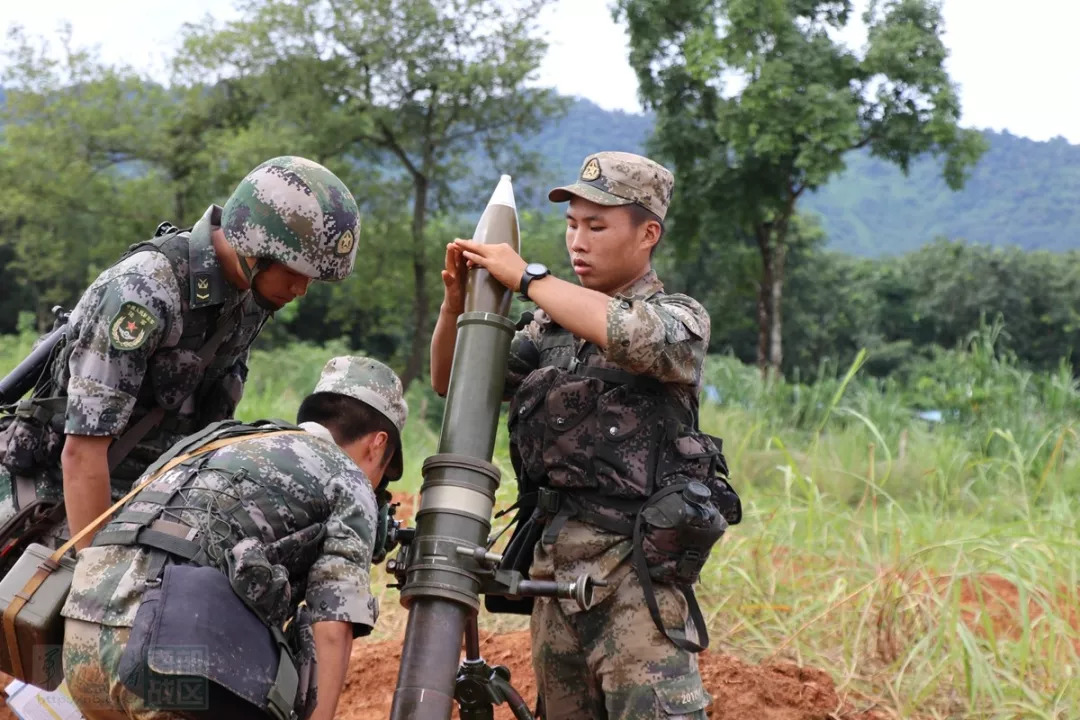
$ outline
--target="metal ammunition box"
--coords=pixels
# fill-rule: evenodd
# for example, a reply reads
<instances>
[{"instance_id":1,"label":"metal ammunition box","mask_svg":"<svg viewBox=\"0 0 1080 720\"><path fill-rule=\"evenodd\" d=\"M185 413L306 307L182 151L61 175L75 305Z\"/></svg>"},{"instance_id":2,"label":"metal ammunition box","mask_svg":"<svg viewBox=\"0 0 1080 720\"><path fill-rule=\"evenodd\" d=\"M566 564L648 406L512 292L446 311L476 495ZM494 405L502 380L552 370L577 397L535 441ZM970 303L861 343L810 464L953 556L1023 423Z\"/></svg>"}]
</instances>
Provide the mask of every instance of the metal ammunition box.
<instances>
[{"instance_id":1,"label":"metal ammunition box","mask_svg":"<svg viewBox=\"0 0 1080 720\"><path fill-rule=\"evenodd\" d=\"M72 558L64 557L59 560L59 567L53 571L30 597L15 617L15 643L11 644L7 632L0 632L0 671L35 686L52 691L63 681L62 652L64 620L60 613L70 590L75 562ZM20 594L44 561L48 560L54 551L42 545L34 543L29 545L10 571L0 582L0 612L7 609L16 595ZM15 656L21 659L22 673L17 673L14 661Z\"/></svg>"}]
</instances>

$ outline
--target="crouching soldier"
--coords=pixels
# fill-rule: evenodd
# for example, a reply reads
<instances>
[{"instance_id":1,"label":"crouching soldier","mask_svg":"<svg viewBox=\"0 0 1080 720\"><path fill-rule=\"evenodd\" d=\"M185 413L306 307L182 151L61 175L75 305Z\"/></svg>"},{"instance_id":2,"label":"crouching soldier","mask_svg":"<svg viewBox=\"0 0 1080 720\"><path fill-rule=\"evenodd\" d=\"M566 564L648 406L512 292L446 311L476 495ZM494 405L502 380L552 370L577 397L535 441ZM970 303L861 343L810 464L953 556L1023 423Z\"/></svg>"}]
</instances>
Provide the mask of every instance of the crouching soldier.
<instances>
[{"instance_id":1,"label":"crouching soldier","mask_svg":"<svg viewBox=\"0 0 1080 720\"><path fill-rule=\"evenodd\" d=\"M66 606L63 669L73 699L88 720L120 718L332 718L345 680L352 639L370 633L379 611L368 581L378 516L376 496L387 497L386 484L402 475L401 432L408 414L400 381L390 368L369 358L340 357L329 360L313 393L302 401L295 426L279 421L222 421L175 444L138 482L152 478L95 536L91 545L80 552Z\"/></svg>"}]
</instances>

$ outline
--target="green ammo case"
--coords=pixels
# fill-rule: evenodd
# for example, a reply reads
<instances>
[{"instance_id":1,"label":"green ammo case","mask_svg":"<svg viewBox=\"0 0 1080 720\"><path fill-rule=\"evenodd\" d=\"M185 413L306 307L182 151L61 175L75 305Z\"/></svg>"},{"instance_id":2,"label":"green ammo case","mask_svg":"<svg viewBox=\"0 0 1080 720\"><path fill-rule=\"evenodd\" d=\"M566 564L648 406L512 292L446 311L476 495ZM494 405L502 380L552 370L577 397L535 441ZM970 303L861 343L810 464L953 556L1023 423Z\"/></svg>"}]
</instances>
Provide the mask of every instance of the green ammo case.
<instances>
[{"instance_id":1,"label":"green ammo case","mask_svg":"<svg viewBox=\"0 0 1080 720\"><path fill-rule=\"evenodd\" d=\"M0 671L35 686L51 691L63 681L62 652L64 625L61 610L70 590L75 563L73 558L61 556L58 561L53 559L55 551L37 543L29 545L10 571L0 582L0 605L3 609L3 641L0 645ZM44 573L44 578L35 589L30 584L38 572Z\"/></svg>"}]
</instances>

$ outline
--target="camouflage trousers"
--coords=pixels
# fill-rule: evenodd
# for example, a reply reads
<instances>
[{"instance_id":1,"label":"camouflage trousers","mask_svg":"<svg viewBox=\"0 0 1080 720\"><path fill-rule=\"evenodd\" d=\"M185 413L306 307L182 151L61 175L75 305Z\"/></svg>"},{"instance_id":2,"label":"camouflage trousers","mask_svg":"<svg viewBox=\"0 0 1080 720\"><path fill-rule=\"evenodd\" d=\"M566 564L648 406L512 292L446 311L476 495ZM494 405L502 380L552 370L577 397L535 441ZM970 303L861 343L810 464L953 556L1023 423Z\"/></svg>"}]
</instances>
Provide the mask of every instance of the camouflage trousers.
<instances>
[{"instance_id":1,"label":"camouflage trousers","mask_svg":"<svg viewBox=\"0 0 1080 720\"><path fill-rule=\"evenodd\" d=\"M168 711L152 706L132 692L120 682L117 671L130 631L129 627L115 627L66 618L63 651L63 664L65 679L72 699L87 720L186 720L189 716L183 713Z\"/></svg>"},{"instance_id":2,"label":"camouflage trousers","mask_svg":"<svg viewBox=\"0 0 1080 720\"><path fill-rule=\"evenodd\" d=\"M675 646L658 630L650 616L636 572L628 571L614 592L590 610L567 615L555 598L536 598L531 620L532 660L544 709L543 720L651 720L661 718L704 720L711 697L705 690L698 669L697 656ZM692 623L687 623L688 607L682 592L672 586L654 586L664 624L669 627L685 627L688 637L696 639Z\"/></svg>"}]
</instances>

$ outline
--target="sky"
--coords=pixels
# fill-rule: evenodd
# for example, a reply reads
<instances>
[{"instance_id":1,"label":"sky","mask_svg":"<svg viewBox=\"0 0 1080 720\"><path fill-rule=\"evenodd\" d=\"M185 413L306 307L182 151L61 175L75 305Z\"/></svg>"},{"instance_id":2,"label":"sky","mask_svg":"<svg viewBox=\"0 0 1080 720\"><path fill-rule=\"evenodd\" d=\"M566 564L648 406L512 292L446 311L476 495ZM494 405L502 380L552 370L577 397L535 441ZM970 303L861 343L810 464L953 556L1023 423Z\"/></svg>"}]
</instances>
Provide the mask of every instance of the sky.
<instances>
[{"instance_id":1,"label":"sky","mask_svg":"<svg viewBox=\"0 0 1080 720\"><path fill-rule=\"evenodd\" d=\"M1080 22L1080 3L1073 0L1027 0L1023 4L1002 0L944 0L945 42L951 53L946 65L960 90L964 126L1009 132L1041 141L1060 136L1080 145L1080 43L1075 39ZM164 61L176 46L176 32L183 22L198 22L208 13L223 20L237 15L228 0L47 0L42 2L0 1L0 29L19 23L32 34L53 38L61 22L70 21L75 46L97 46L104 61L127 63L161 76ZM541 25L551 48L539 72L538 83L554 87L564 94L584 97L604 108L641 112L636 79L626 59L628 53L626 31L612 20L608 7L613 0L557 0L541 14ZM605 77L601 83L581 67L582 61L593 62L605 57ZM857 46L865 38L858 24L843 36ZM869 0L855 0L860 12Z\"/></svg>"}]
</instances>

